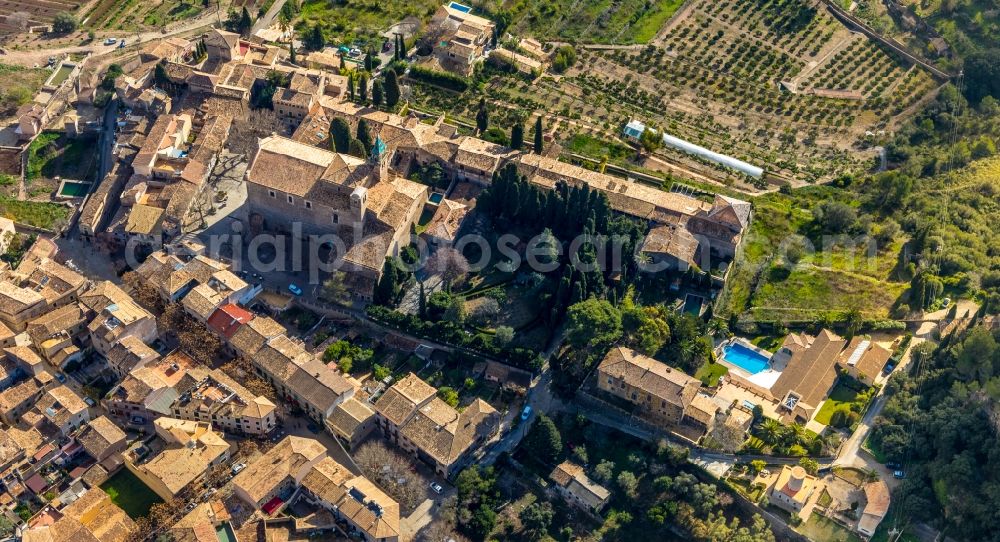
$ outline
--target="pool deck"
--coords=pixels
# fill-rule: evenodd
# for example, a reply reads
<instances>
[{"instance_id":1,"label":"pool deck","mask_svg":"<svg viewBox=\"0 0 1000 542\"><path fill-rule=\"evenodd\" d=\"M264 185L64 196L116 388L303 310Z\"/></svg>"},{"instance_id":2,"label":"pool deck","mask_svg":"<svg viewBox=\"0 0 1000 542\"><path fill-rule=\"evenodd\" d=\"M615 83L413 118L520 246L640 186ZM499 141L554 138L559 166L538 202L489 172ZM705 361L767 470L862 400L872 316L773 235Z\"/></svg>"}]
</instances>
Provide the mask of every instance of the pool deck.
<instances>
[{"instance_id":1,"label":"pool deck","mask_svg":"<svg viewBox=\"0 0 1000 542\"><path fill-rule=\"evenodd\" d=\"M730 345L736 344L751 350L769 360L773 357L772 353L756 346L742 338L735 338L724 342L719 345L716 350L716 358L718 362L726 366L732 372L752 383L766 389L770 389L779 377L781 372L770 368L754 374L749 373L747 370L737 365L726 360L723 354L726 347Z\"/></svg>"}]
</instances>

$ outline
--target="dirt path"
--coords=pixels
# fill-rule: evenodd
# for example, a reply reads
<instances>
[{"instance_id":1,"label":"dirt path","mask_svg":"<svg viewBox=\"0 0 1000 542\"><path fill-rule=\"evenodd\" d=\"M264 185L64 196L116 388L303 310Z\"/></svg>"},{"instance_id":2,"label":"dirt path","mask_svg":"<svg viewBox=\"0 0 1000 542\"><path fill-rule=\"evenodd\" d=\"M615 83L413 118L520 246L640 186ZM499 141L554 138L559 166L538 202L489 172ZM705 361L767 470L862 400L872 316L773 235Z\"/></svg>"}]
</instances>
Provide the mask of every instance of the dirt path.
<instances>
[{"instance_id":1,"label":"dirt path","mask_svg":"<svg viewBox=\"0 0 1000 542\"><path fill-rule=\"evenodd\" d=\"M112 54L120 50L117 45L105 45L99 38L86 45L71 46L25 50L15 50L7 49L7 53L0 56L0 62L29 67L45 65L50 57L55 57L79 53L91 53L96 56ZM182 23L165 32L155 30L139 33L137 37L133 34L126 39L131 44L122 51L130 52L138 50L140 45L151 41L181 34L207 26L217 21L217 14L215 10L203 12L196 17Z\"/></svg>"}]
</instances>

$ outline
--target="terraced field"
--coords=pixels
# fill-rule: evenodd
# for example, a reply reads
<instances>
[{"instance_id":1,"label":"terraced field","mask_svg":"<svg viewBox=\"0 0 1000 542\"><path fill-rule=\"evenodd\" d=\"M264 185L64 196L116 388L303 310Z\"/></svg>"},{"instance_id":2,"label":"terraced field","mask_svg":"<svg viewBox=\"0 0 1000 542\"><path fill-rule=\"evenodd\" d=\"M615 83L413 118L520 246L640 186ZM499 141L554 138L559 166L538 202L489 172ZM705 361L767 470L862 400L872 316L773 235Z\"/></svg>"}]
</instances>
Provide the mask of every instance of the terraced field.
<instances>
[{"instance_id":1,"label":"terraced field","mask_svg":"<svg viewBox=\"0 0 1000 542\"><path fill-rule=\"evenodd\" d=\"M824 10L806 0L693 0L659 35L648 48L582 51L577 66L558 85L578 85L589 104L608 105L610 123L634 116L667 128L672 133L710 147L727 149L736 156L768 167L771 172L788 179L813 182L870 166L870 157L858 153L855 144L866 132L891 127L908 108L937 86L936 81L922 69L905 65L862 35L852 33Z\"/></svg>"},{"instance_id":2,"label":"terraced field","mask_svg":"<svg viewBox=\"0 0 1000 542\"><path fill-rule=\"evenodd\" d=\"M22 31L21 23L25 22L29 25L43 25L51 22L57 13L64 11L73 12L78 9L82 2L78 0L0 0L0 34Z\"/></svg>"},{"instance_id":3,"label":"terraced field","mask_svg":"<svg viewBox=\"0 0 1000 542\"><path fill-rule=\"evenodd\" d=\"M513 27L515 31L532 35L547 40L580 41L590 43L628 44L649 42L682 4L683 0L520 0L509 0L503 4L510 12L514 21Z\"/></svg>"},{"instance_id":4,"label":"terraced field","mask_svg":"<svg viewBox=\"0 0 1000 542\"><path fill-rule=\"evenodd\" d=\"M145 2L141 0L100 0L86 13L81 17L89 28L108 31L145 29L162 27L170 23L196 16L206 8L202 0L164 0L160 2Z\"/></svg>"}]
</instances>

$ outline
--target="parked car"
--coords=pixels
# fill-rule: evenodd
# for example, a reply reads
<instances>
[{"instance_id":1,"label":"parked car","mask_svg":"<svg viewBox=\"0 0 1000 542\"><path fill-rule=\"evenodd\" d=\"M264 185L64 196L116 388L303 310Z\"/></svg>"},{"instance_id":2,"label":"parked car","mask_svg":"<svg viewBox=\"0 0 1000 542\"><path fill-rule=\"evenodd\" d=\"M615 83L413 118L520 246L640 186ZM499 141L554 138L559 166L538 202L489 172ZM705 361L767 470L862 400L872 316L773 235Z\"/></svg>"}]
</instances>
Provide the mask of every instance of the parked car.
<instances>
[{"instance_id":1,"label":"parked car","mask_svg":"<svg viewBox=\"0 0 1000 542\"><path fill-rule=\"evenodd\" d=\"M238 463L232 466L231 472L234 475L238 474L243 470L248 466L244 463Z\"/></svg>"},{"instance_id":2,"label":"parked car","mask_svg":"<svg viewBox=\"0 0 1000 542\"><path fill-rule=\"evenodd\" d=\"M893 476L898 479L904 479L906 475L904 471L900 470L896 470L893 472Z\"/></svg>"},{"instance_id":3,"label":"parked car","mask_svg":"<svg viewBox=\"0 0 1000 542\"><path fill-rule=\"evenodd\" d=\"M288 289L293 295L297 296L301 296L303 293L302 289L293 283L294 284L289 284Z\"/></svg>"},{"instance_id":4,"label":"parked car","mask_svg":"<svg viewBox=\"0 0 1000 542\"><path fill-rule=\"evenodd\" d=\"M884 465L889 469L894 471L898 470L901 470L902 467L900 463L896 462L888 462Z\"/></svg>"},{"instance_id":5,"label":"parked car","mask_svg":"<svg viewBox=\"0 0 1000 542\"><path fill-rule=\"evenodd\" d=\"M522 411L521 416L521 420L524 421L528 420L532 413L532 407L529 405L525 405L524 409Z\"/></svg>"},{"instance_id":6,"label":"parked car","mask_svg":"<svg viewBox=\"0 0 1000 542\"><path fill-rule=\"evenodd\" d=\"M105 39L104 44L107 45L113 45L117 43L119 39L112 37L110 37Z\"/></svg>"},{"instance_id":7,"label":"parked car","mask_svg":"<svg viewBox=\"0 0 1000 542\"><path fill-rule=\"evenodd\" d=\"M440 494L443 492L443 487L439 484L436 482L432 481L429 486L435 493Z\"/></svg>"}]
</instances>

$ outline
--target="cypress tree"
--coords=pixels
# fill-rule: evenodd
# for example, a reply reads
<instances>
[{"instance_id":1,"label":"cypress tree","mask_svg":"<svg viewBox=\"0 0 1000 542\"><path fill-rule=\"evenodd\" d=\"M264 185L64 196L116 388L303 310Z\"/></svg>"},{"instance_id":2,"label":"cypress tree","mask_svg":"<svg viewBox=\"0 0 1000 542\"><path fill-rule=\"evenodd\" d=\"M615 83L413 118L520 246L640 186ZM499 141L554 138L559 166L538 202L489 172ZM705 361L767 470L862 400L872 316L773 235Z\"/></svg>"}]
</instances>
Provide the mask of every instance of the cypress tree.
<instances>
[{"instance_id":1,"label":"cypress tree","mask_svg":"<svg viewBox=\"0 0 1000 542\"><path fill-rule=\"evenodd\" d=\"M380 80L375 80L372 86L372 102L376 108L380 108L383 103L384 99L384 94L383 85Z\"/></svg>"},{"instance_id":2,"label":"cypress tree","mask_svg":"<svg viewBox=\"0 0 1000 542\"><path fill-rule=\"evenodd\" d=\"M330 129L330 136L332 144L332 148L335 152L342 153L348 153L351 139L350 134L350 128L347 122L343 119L338 117L332 121Z\"/></svg>"},{"instance_id":3,"label":"cypress tree","mask_svg":"<svg viewBox=\"0 0 1000 542\"><path fill-rule=\"evenodd\" d=\"M356 101L356 88L355 81L353 75L348 75L348 88L349 96L351 101Z\"/></svg>"},{"instance_id":4,"label":"cypress tree","mask_svg":"<svg viewBox=\"0 0 1000 542\"><path fill-rule=\"evenodd\" d=\"M484 96L479 101L478 111L476 117L476 124L480 134L485 133L489 125L489 116Z\"/></svg>"},{"instance_id":5,"label":"cypress tree","mask_svg":"<svg viewBox=\"0 0 1000 542\"><path fill-rule=\"evenodd\" d=\"M291 64L297 64L296 55L296 51L294 47L294 38L289 43L289 60Z\"/></svg>"},{"instance_id":6,"label":"cypress tree","mask_svg":"<svg viewBox=\"0 0 1000 542\"><path fill-rule=\"evenodd\" d=\"M239 33L245 36L248 34L253 25L253 22L246 6L244 6L241 13L238 25Z\"/></svg>"},{"instance_id":7,"label":"cypress tree","mask_svg":"<svg viewBox=\"0 0 1000 542\"><path fill-rule=\"evenodd\" d=\"M325 44L325 39L323 35L322 30L318 24L312 27L309 34L306 39L306 44L309 49L317 51L322 50Z\"/></svg>"},{"instance_id":8,"label":"cypress tree","mask_svg":"<svg viewBox=\"0 0 1000 542\"><path fill-rule=\"evenodd\" d=\"M374 64L371 50L369 49L366 53L364 60L364 66L366 71L371 72L373 69Z\"/></svg>"},{"instance_id":9,"label":"cypress tree","mask_svg":"<svg viewBox=\"0 0 1000 542\"><path fill-rule=\"evenodd\" d=\"M523 147L524 131L524 127L522 122L516 122L512 128L511 135L510 147L515 150L519 150Z\"/></svg>"},{"instance_id":10,"label":"cypress tree","mask_svg":"<svg viewBox=\"0 0 1000 542\"><path fill-rule=\"evenodd\" d=\"M341 53L340 57L339 68L342 74L346 69L346 62L343 53Z\"/></svg>"},{"instance_id":11,"label":"cypress tree","mask_svg":"<svg viewBox=\"0 0 1000 542\"><path fill-rule=\"evenodd\" d=\"M388 70L385 79L385 98L387 106L392 110L398 104L400 97L400 91L397 76L394 70Z\"/></svg>"},{"instance_id":12,"label":"cypress tree","mask_svg":"<svg viewBox=\"0 0 1000 542\"><path fill-rule=\"evenodd\" d=\"M362 118L358 121L357 130L357 138L361 143L365 151L365 156L369 155L372 145L370 131L367 120Z\"/></svg>"},{"instance_id":13,"label":"cypress tree","mask_svg":"<svg viewBox=\"0 0 1000 542\"><path fill-rule=\"evenodd\" d=\"M537 117L535 125L534 142L534 152L537 154L542 154L543 150L543 123L541 115Z\"/></svg>"},{"instance_id":14,"label":"cypress tree","mask_svg":"<svg viewBox=\"0 0 1000 542\"><path fill-rule=\"evenodd\" d=\"M359 80L359 86L358 90L360 102L364 103L367 102L368 96L368 81L369 81L367 73L362 73Z\"/></svg>"},{"instance_id":15,"label":"cypress tree","mask_svg":"<svg viewBox=\"0 0 1000 542\"><path fill-rule=\"evenodd\" d=\"M349 143L348 154L355 156L359 158L365 158L366 154L365 150L362 143L356 138L352 138Z\"/></svg>"}]
</instances>

